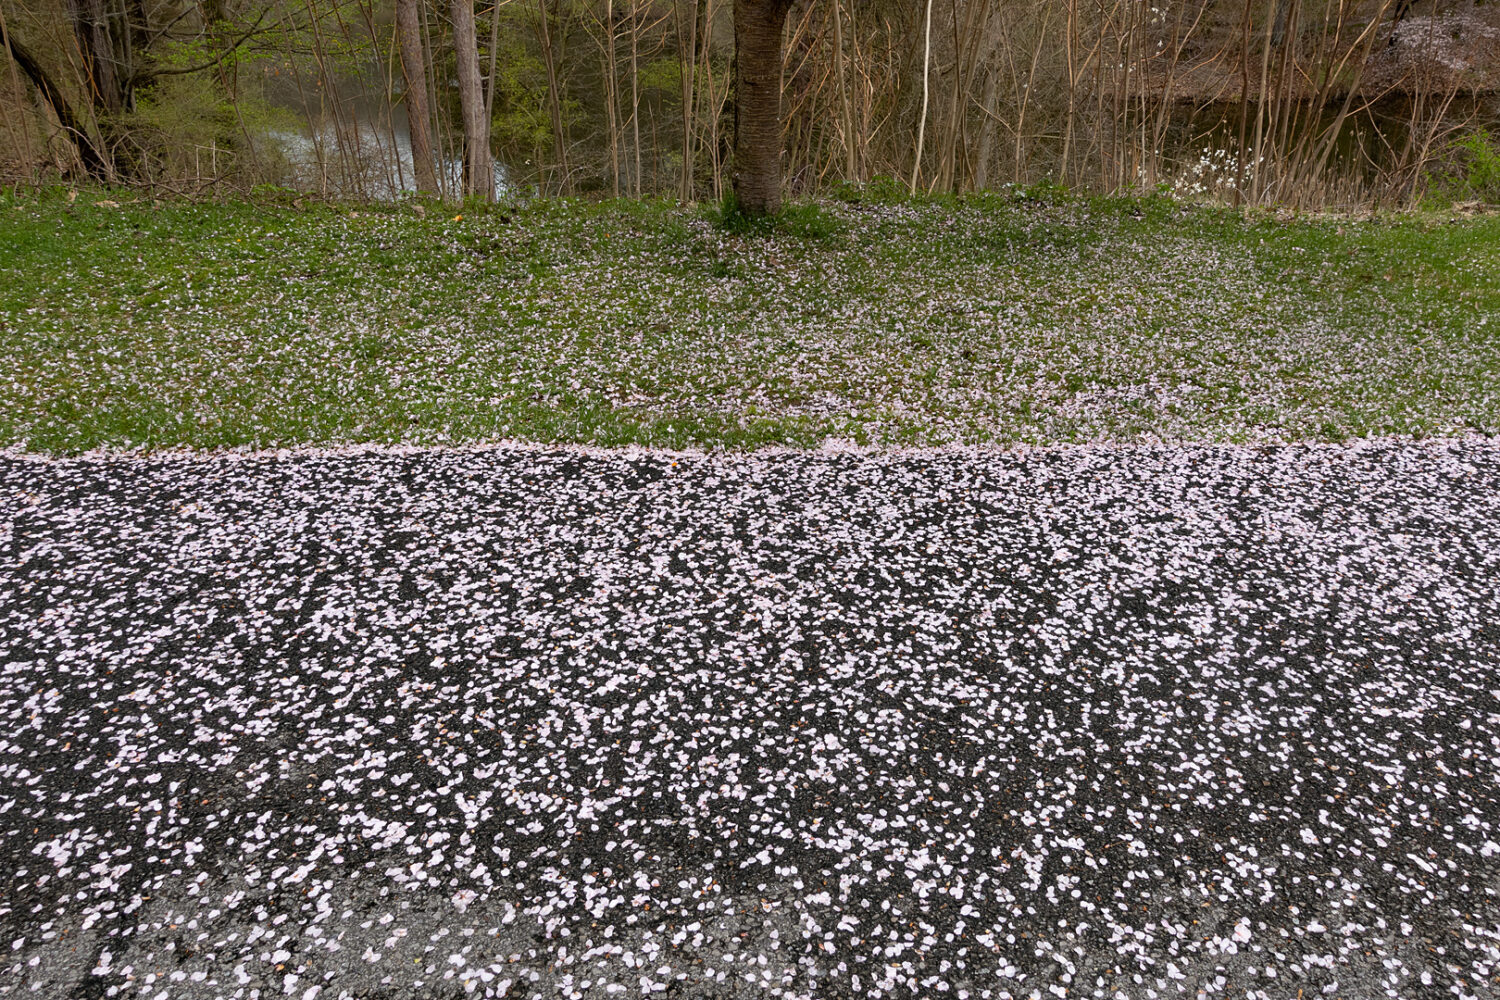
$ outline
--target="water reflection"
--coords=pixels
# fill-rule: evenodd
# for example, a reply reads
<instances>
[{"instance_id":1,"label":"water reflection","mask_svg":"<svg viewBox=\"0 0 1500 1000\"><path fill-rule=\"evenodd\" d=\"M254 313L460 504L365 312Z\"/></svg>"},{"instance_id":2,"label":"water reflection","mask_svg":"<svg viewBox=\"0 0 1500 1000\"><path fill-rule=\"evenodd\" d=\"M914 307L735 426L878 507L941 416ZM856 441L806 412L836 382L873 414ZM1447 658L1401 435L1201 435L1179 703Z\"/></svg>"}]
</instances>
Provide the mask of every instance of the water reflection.
<instances>
[{"instance_id":1,"label":"water reflection","mask_svg":"<svg viewBox=\"0 0 1500 1000\"><path fill-rule=\"evenodd\" d=\"M415 192L415 171L409 132L402 121L392 126L365 121L336 123L325 119L305 132L273 131L269 136L284 159L288 186L330 197L391 201ZM454 197L462 191L463 161L458 156L440 156L437 165L441 194ZM494 165L495 192L501 196L511 188L506 168L497 161Z\"/></svg>"}]
</instances>

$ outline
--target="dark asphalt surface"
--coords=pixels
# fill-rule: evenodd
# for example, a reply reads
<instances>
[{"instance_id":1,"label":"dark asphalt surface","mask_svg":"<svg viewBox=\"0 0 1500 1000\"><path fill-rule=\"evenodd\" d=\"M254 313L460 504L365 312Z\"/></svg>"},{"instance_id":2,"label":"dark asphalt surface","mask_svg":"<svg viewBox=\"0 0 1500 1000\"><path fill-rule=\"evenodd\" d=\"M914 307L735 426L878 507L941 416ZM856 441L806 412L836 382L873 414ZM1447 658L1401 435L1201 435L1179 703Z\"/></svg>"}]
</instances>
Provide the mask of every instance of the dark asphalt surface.
<instances>
[{"instance_id":1,"label":"dark asphalt surface","mask_svg":"<svg viewBox=\"0 0 1500 1000\"><path fill-rule=\"evenodd\" d=\"M1500 997L1500 442L1478 440L1279 448L1080 448L1019 453L668 455L521 448L63 461L0 458L0 995L59 997L854 997Z\"/></svg>"}]
</instances>

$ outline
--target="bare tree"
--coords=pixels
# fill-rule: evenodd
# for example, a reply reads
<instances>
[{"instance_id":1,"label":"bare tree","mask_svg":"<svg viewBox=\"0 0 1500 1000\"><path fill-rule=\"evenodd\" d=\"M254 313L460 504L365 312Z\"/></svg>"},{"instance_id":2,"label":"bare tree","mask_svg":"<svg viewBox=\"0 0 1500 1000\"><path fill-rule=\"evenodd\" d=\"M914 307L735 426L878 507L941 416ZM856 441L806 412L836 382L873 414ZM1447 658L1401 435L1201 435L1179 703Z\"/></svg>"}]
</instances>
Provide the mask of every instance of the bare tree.
<instances>
[{"instance_id":1,"label":"bare tree","mask_svg":"<svg viewBox=\"0 0 1500 1000\"><path fill-rule=\"evenodd\" d=\"M930 93L931 41L932 0L927 0L925 20L921 111L918 124L918 133L910 182L910 193L915 194L922 161Z\"/></svg>"},{"instance_id":2,"label":"bare tree","mask_svg":"<svg viewBox=\"0 0 1500 1000\"><path fill-rule=\"evenodd\" d=\"M405 89L405 100L416 187L421 192L436 192L438 188L430 129L431 118L427 90L427 71L417 0L395 0L396 25Z\"/></svg>"},{"instance_id":3,"label":"bare tree","mask_svg":"<svg viewBox=\"0 0 1500 1000\"><path fill-rule=\"evenodd\" d=\"M7 32L6 46L15 64L35 86L43 102L51 109L67 138L74 146L85 173L97 178L105 179L113 176L113 166L68 100L61 87L48 73L38 58Z\"/></svg>"},{"instance_id":4,"label":"bare tree","mask_svg":"<svg viewBox=\"0 0 1500 1000\"><path fill-rule=\"evenodd\" d=\"M639 64L640 30L640 0L629 0L630 20L630 68L632 142L634 162L633 177L633 195L638 198L642 195L642 165L640 119L641 102Z\"/></svg>"},{"instance_id":5,"label":"bare tree","mask_svg":"<svg viewBox=\"0 0 1500 1000\"><path fill-rule=\"evenodd\" d=\"M557 59L552 40L549 9L545 0L538 0L539 24L539 38L548 79L548 106L554 141L554 155L559 176L557 189L559 194L567 192L569 181L569 170L567 160L567 142L560 100L560 86L557 68Z\"/></svg>"},{"instance_id":6,"label":"bare tree","mask_svg":"<svg viewBox=\"0 0 1500 1000\"><path fill-rule=\"evenodd\" d=\"M3 49L10 64L10 80L13 93L23 100L25 93L19 74L19 69L13 51L3 9L0 9L0 49ZM31 146L30 129L22 116L6 116L8 129L12 132L12 142L23 150L24 162L30 165L33 161L33 152ZM15 143L15 132L20 133L20 143Z\"/></svg>"},{"instance_id":7,"label":"bare tree","mask_svg":"<svg viewBox=\"0 0 1500 1000\"><path fill-rule=\"evenodd\" d=\"M604 0L602 15L595 15L599 33L596 38L601 54L603 88L602 99L604 104L608 149L609 174L612 194L618 198L621 193L620 177L621 167L618 72L616 47L618 40L615 21L614 0Z\"/></svg>"},{"instance_id":8,"label":"bare tree","mask_svg":"<svg viewBox=\"0 0 1500 1000\"><path fill-rule=\"evenodd\" d=\"M735 136L733 182L738 207L747 215L758 216L778 213L782 204L781 169L782 143L781 98L784 28L792 0L734 0L735 73Z\"/></svg>"},{"instance_id":9,"label":"bare tree","mask_svg":"<svg viewBox=\"0 0 1500 1000\"><path fill-rule=\"evenodd\" d=\"M835 63L836 84L839 93L840 111L840 133L845 156L845 179L851 182L858 181L859 175L857 149L845 63L842 0L833 0L832 12L833 26L833 56Z\"/></svg>"},{"instance_id":10,"label":"bare tree","mask_svg":"<svg viewBox=\"0 0 1500 1000\"><path fill-rule=\"evenodd\" d=\"M118 112L122 105L122 96L118 87L113 39L106 16L102 0L69 0L69 12L72 20L79 53L82 57L84 77L90 89L90 99L95 106L111 113Z\"/></svg>"},{"instance_id":11,"label":"bare tree","mask_svg":"<svg viewBox=\"0 0 1500 1000\"><path fill-rule=\"evenodd\" d=\"M677 31L681 79L683 131L682 142L682 169L680 178L679 197L684 201L691 201L694 193L694 133L693 111L695 103L695 82L698 12L694 0L688 0L685 13L685 24L682 16L674 16L674 25ZM674 0L674 15L676 15L679 0Z\"/></svg>"},{"instance_id":12,"label":"bare tree","mask_svg":"<svg viewBox=\"0 0 1500 1000\"><path fill-rule=\"evenodd\" d=\"M472 0L453 0L451 6L461 113L465 140L464 189L466 194L492 200L494 196L494 173L490 147L490 132L481 85L475 22Z\"/></svg>"}]
</instances>

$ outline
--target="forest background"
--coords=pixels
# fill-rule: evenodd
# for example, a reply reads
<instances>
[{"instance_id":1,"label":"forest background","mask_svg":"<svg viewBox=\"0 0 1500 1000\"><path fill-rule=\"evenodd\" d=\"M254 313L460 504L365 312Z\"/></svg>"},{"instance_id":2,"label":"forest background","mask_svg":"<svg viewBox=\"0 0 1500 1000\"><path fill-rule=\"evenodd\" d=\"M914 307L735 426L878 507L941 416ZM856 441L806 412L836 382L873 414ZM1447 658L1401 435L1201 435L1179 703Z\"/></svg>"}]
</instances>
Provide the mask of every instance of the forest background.
<instances>
[{"instance_id":1,"label":"forest background","mask_svg":"<svg viewBox=\"0 0 1500 1000\"><path fill-rule=\"evenodd\" d=\"M722 199L731 188L735 119L735 0L0 0L0 177L31 185L62 177L178 195L285 190L344 199L394 199L419 191L443 197L542 194ZM1158 192L1226 202L1316 209L1404 205L1435 196L1448 202L1500 202L1500 3L1471 0L794 0L781 21L781 176L793 197L870 184L913 192L955 192L1044 183L1102 193Z\"/></svg>"}]
</instances>

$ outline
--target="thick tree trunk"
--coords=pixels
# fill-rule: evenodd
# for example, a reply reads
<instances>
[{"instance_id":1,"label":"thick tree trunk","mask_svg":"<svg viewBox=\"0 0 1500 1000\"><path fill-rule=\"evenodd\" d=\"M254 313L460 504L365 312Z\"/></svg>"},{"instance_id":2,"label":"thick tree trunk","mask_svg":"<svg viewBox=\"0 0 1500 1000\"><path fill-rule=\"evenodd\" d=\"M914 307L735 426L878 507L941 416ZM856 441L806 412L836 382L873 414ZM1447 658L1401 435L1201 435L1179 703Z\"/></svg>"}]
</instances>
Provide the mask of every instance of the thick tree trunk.
<instances>
[{"instance_id":1,"label":"thick tree trunk","mask_svg":"<svg viewBox=\"0 0 1500 1000\"><path fill-rule=\"evenodd\" d=\"M60 124L74 144L85 172L97 179L108 180L113 179L113 167L71 107L62 91L32 54L13 37L6 37L7 44L15 63L36 88L43 99L52 109Z\"/></svg>"},{"instance_id":2,"label":"thick tree trunk","mask_svg":"<svg viewBox=\"0 0 1500 1000\"><path fill-rule=\"evenodd\" d=\"M461 112L463 120L465 146L464 181L465 194L492 200L494 196L494 174L489 142L489 122L485 112L478 57L477 38L472 0L454 0L451 5Z\"/></svg>"},{"instance_id":3,"label":"thick tree trunk","mask_svg":"<svg viewBox=\"0 0 1500 1000\"><path fill-rule=\"evenodd\" d=\"M115 70L115 54L102 0L70 0L70 11L92 103L108 113L118 112L121 107L121 95Z\"/></svg>"},{"instance_id":4,"label":"thick tree trunk","mask_svg":"<svg viewBox=\"0 0 1500 1000\"><path fill-rule=\"evenodd\" d=\"M30 138L31 130L24 110L20 110L13 116L7 115L7 124L12 134L12 141L22 154L25 167L29 179L34 179L34 170L36 163ZM4 50L10 71L9 75L13 93L17 102L24 108L27 98L27 93L19 75L19 68L11 50L10 36L3 9L0 9L0 50ZM20 141L15 141L19 131Z\"/></svg>"},{"instance_id":5,"label":"thick tree trunk","mask_svg":"<svg viewBox=\"0 0 1500 1000\"><path fill-rule=\"evenodd\" d=\"M431 117L428 100L426 63L417 0L396 0L395 13L405 91L406 109L417 191L434 194L438 188L430 130Z\"/></svg>"},{"instance_id":6,"label":"thick tree trunk","mask_svg":"<svg viewBox=\"0 0 1500 1000\"><path fill-rule=\"evenodd\" d=\"M781 161L782 145L781 90L784 27L791 0L734 0L735 65L735 135L733 183L739 210L753 216L776 214L781 208Z\"/></svg>"}]
</instances>

